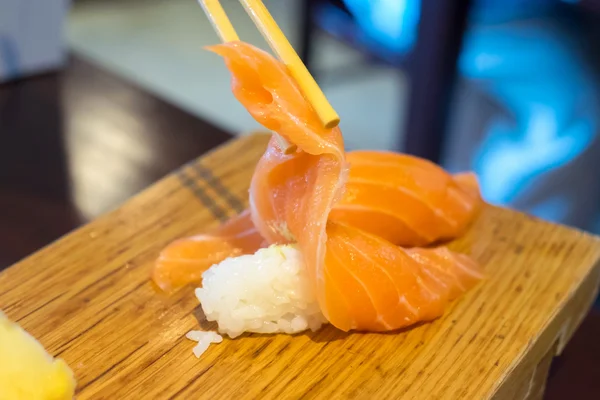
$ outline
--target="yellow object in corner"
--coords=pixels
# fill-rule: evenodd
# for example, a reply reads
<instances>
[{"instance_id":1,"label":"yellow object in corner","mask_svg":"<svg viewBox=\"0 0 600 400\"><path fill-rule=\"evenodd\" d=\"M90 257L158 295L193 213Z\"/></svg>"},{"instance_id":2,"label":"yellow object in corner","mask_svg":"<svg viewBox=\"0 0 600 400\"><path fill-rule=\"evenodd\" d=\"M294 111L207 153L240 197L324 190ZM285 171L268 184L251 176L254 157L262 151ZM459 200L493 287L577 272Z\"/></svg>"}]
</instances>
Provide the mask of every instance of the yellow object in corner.
<instances>
[{"instance_id":1,"label":"yellow object in corner","mask_svg":"<svg viewBox=\"0 0 600 400\"><path fill-rule=\"evenodd\" d=\"M50 356L39 342L18 325L8 320L0 310L0 400L73 400L76 384L73 373L65 362L60 359L54 359Z\"/></svg>"}]
</instances>

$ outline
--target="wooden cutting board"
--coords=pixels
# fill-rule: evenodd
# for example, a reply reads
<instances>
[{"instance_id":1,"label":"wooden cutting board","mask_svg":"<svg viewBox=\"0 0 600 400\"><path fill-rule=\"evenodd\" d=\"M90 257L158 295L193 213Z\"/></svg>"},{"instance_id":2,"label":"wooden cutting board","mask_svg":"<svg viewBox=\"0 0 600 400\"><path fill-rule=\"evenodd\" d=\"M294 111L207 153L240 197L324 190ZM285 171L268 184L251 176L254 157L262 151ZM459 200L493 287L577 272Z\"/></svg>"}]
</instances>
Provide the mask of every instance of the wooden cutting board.
<instances>
[{"instance_id":1,"label":"wooden cutting board","mask_svg":"<svg viewBox=\"0 0 600 400\"><path fill-rule=\"evenodd\" d=\"M78 380L78 399L216 399L289 398L430 399L540 399L552 356L561 351L587 312L597 292L600 275L600 240L585 233L547 223L510 210L489 206L465 237L451 244L453 249L471 254L484 265L489 278L454 304L445 315L434 322L391 334L347 334L330 327L313 334L265 336L249 335L212 346L199 360L191 354L195 343L185 339L186 332L199 328L202 315L191 287L168 297L157 293L148 279L158 252L173 239L201 232L244 209L251 173L268 140L263 134L235 140L160 181L118 209L77 230L0 274L0 309L39 339L51 353L68 361Z\"/></svg>"}]
</instances>

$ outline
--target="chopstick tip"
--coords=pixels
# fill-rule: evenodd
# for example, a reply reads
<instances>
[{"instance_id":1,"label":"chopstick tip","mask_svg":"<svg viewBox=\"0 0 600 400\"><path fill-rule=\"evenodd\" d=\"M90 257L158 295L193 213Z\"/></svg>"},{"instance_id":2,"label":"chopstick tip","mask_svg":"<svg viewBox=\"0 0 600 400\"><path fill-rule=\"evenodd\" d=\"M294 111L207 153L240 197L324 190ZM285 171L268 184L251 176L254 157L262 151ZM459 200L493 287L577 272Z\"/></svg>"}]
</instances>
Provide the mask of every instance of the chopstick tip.
<instances>
[{"instance_id":1,"label":"chopstick tip","mask_svg":"<svg viewBox=\"0 0 600 400\"><path fill-rule=\"evenodd\" d=\"M340 122L340 118L338 117L335 118L330 120L324 126L328 129L332 129L338 126Z\"/></svg>"}]
</instances>

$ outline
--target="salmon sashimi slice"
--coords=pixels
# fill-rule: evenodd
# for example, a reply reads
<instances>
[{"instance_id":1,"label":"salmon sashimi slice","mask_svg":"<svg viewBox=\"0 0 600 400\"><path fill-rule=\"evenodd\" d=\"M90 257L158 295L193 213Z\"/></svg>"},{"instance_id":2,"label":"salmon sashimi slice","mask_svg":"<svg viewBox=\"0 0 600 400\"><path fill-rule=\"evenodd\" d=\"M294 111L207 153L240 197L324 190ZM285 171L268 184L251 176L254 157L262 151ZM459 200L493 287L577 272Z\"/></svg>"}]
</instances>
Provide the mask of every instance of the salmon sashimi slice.
<instances>
[{"instance_id":1,"label":"salmon sashimi slice","mask_svg":"<svg viewBox=\"0 0 600 400\"><path fill-rule=\"evenodd\" d=\"M330 221L327 230L328 236L326 258L323 268L325 277L324 284L327 317L332 324L343 330L389 331L405 327L418 322L430 321L442 315L449 302L468 290L483 277L478 266L467 256L454 253L445 248L406 250L383 239L356 228Z\"/></svg>"},{"instance_id":2,"label":"salmon sashimi slice","mask_svg":"<svg viewBox=\"0 0 600 400\"><path fill-rule=\"evenodd\" d=\"M234 95L256 120L267 128L274 131L298 147L298 151L287 155L273 138L258 164L250 187L250 207L255 225L261 234L271 243L284 243L299 239L294 235L290 235L290 231L304 231L313 243L325 243L325 228L328 214L335 200L340 199L347 172L343 140L340 128L326 129L283 64L267 53L249 44L241 42L231 42L226 44L211 46L210 50L222 56L232 75L232 88ZM308 226L294 218L282 219L284 213L305 217L310 213L312 217ZM320 189L318 193L313 193L314 186ZM261 209L261 216L257 215L256 209ZM293 203L295 209L285 206Z\"/></svg>"},{"instance_id":3,"label":"salmon sashimi slice","mask_svg":"<svg viewBox=\"0 0 600 400\"><path fill-rule=\"evenodd\" d=\"M250 213L257 230L270 244L296 242L302 253L308 274L323 314L333 325L342 330L390 331L440 316L451 299L471 286L471 282L456 272L464 272L461 267L450 267L450 263L464 262L460 265L472 271L473 277L479 273L478 268L450 252L431 250L420 256L418 250L408 251L377 235L349 225L329 220L330 212L343 197L348 173L348 168L340 129L323 129L315 112L305 99L284 65L265 52L245 43L233 42L210 48L223 57L232 74L232 87L234 94L256 120L297 146L298 150L288 155L275 139L271 140L253 175L250 190ZM462 211L443 209L438 212L451 216ZM417 182L422 185L442 184L419 178ZM435 196L443 196L432 189L428 193L439 201ZM440 263L435 269L429 264Z\"/></svg>"},{"instance_id":4,"label":"salmon sashimi slice","mask_svg":"<svg viewBox=\"0 0 600 400\"><path fill-rule=\"evenodd\" d=\"M462 234L481 208L482 200L480 196L476 177L472 173L455 178L440 167L426 160L405 154L377 151L355 151L347 153L347 159L350 165L349 179L346 183L345 195L340 202L336 204L329 216L330 220L346 223L382 237L395 244L408 247L428 245L441 240L456 238Z\"/></svg>"},{"instance_id":5,"label":"salmon sashimi slice","mask_svg":"<svg viewBox=\"0 0 600 400\"><path fill-rule=\"evenodd\" d=\"M242 42L228 42L230 43L206 47L207 49L221 55L232 74L232 88L234 96L245 107L258 123L290 140L293 136L293 142L305 152L312 155L331 154L343 158L343 139L339 129L327 129L323 127L317 115L307 102L294 80L289 74L286 67L267 53L249 44Z\"/></svg>"},{"instance_id":6,"label":"salmon sashimi slice","mask_svg":"<svg viewBox=\"0 0 600 400\"><path fill-rule=\"evenodd\" d=\"M232 218L212 232L177 240L170 244L161 252L153 270L152 279L159 288L167 293L191 283L198 283L201 279L202 273L215 264L220 262L229 257L234 257L247 254L252 254L265 245L264 240L257 230L252 222L250 212L247 210Z\"/></svg>"},{"instance_id":7,"label":"salmon sashimi slice","mask_svg":"<svg viewBox=\"0 0 600 400\"><path fill-rule=\"evenodd\" d=\"M450 289L449 295L452 300L469 289L484 278L476 263L469 257L465 255L452 252L445 247L432 248L434 249L422 248L413 248L406 251L408 255L420 264L422 273L436 283L444 286Z\"/></svg>"}]
</instances>

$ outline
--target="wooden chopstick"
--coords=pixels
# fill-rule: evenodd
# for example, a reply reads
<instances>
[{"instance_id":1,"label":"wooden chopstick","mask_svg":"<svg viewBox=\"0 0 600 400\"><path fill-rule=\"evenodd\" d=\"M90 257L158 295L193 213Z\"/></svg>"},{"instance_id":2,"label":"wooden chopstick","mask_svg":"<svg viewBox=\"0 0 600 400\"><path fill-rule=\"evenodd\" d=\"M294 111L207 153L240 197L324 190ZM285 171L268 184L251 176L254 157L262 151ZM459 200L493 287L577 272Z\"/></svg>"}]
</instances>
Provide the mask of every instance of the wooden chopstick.
<instances>
[{"instance_id":1,"label":"wooden chopstick","mask_svg":"<svg viewBox=\"0 0 600 400\"><path fill-rule=\"evenodd\" d=\"M225 43L239 40L239 37L221 5L219 0L198 0L208 18L217 34L220 37L221 41ZM298 146L291 144L281 136L275 133L272 134L277 141L279 146L285 154L289 154L295 152Z\"/></svg>"},{"instance_id":2,"label":"wooden chopstick","mask_svg":"<svg viewBox=\"0 0 600 400\"><path fill-rule=\"evenodd\" d=\"M219 0L198 0L204 11L222 42L226 43L227 42L238 41L239 37L221 5Z\"/></svg>"},{"instance_id":3,"label":"wooden chopstick","mask_svg":"<svg viewBox=\"0 0 600 400\"><path fill-rule=\"evenodd\" d=\"M333 128L339 124L340 118L328 101L318 85L285 36L261 0L240 0L246 11L252 19L262 35L279 58L287 67L291 74L296 80L300 88L318 115L321 121L326 128Z\"/></svg>"}]
</instances>

